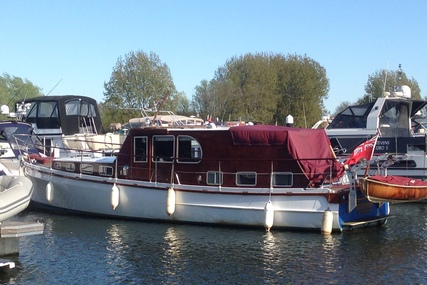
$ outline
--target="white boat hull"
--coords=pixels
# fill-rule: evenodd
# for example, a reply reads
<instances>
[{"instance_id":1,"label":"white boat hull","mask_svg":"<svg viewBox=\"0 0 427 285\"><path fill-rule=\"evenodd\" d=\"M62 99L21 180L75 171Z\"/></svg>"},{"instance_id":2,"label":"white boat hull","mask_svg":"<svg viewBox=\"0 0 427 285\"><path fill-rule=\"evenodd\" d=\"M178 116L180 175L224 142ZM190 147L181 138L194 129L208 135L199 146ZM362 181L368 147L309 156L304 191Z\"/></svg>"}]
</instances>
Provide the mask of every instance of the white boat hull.
<instances>
[{"instance_id":1,"label":"white boat hull","mask_svg":"<svg viewBox=\"0 0 427 285\"><path fill-rule=\"evenodd\" d=\"M45 168L35 165L25 168L26 175L31 177L35 190L31 200L37 205L44 208L55 208L73 212L122 218L142 219L196 223L264 227L266 216L265 207L269 200L269 189L258 189L256 193L243 193L237 188L223 189L192 186L174 185L175 197L175 209L171 215L167 212L168 200L168 188L172 185L159 183L123 180L111 178L95 178L87 175L63 172L52 175L55 170L47 170L53 173L48 173ZM332 212L332 229L339 232L342 228L339 217L339 204L329 203L325 194L330 190L326 188L318 189L299 189L300 193L289 194L289 189L278 194L275 188L275 194L270 197L274 208L273 228L321 229L324 212L328 209ZM112 201L112 189L115 182L119 190L119 197L117 207L113 210ZM307 195L308 191L314 195Z\"/></svg>"}]
</instances>

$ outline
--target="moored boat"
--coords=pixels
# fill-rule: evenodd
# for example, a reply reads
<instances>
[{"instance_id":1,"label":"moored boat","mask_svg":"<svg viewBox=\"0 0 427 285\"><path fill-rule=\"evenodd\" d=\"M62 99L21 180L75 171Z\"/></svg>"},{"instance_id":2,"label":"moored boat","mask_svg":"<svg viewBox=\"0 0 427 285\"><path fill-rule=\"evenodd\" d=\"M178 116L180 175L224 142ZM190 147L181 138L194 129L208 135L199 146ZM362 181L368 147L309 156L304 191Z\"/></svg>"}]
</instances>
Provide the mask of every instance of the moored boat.
<instances>
[{"instance_id":1,"label":"moored boat","mask_svg":"<svg viewBox=\"0 0 427 285\"><path fill-rule=\"evenodd\" d=\"M333 147L339 156L344 158L349 156L357 146L379 134L378 140L373 155L378 157L380 163L387 161L391 155L398 158L393 165L389 166L387 170L389 175L405 176L419 179L427 180L427 142L426 138L427 114L427 101L412 98L411 90L408 85L395 86L388 92L384 92L384 96L376 99L369 103L358 105L350 106L335 116L325 129ZM371 175L380 173L374 173L375 168L371 168Z\"/></svg>"},{"instance_id":2,"label":"moored boat","mask_svg":"<svg viewBox=\"0 0 427 285\"><path fill-rule=\"evenodd\" d=\"M211 128L169 128L151 127L131 129L116 156L103 157L80 155L64 157L54 157L51 164L34 163L35 160L24 162L25 174L33 181L35 190L32 199L33 206L45 209L120 218L208 224L297 229L342 231L357 226L377 225L385 222L389 214L389 203L378 204L369 202L354 184L338 183L343 176L343 167L335 158L324 130L301 129L273 126L254 125L250 126Z\"/></svg>"},{"instance_id":3,"label":"moored boat","mask_svg":"<svg viewBox=\"0 0 427 285\"><path fill-rule=\"evenodd\" d=\"M33 185L30 179L24 176L17 175L13 175L10 171L6 170L5 166L1 163L0 164L0 223L16 215L21 212L27 208L30 202L33 191Z\"/></svg>"},{"instance_id":4,"label":"moored boat","mask_svg":"<svg viewBox=\"0 0 427 285\"><path fill-rule=\"evenodd\" d=\"M378 203L385 202L399 203L404 202L412 202L427 199L427 182L421 180L399 176L389 176L375 175L373 176L369 176L359 179L362 191L367 198L372 202Z\"/></svg>"}]
</instances>

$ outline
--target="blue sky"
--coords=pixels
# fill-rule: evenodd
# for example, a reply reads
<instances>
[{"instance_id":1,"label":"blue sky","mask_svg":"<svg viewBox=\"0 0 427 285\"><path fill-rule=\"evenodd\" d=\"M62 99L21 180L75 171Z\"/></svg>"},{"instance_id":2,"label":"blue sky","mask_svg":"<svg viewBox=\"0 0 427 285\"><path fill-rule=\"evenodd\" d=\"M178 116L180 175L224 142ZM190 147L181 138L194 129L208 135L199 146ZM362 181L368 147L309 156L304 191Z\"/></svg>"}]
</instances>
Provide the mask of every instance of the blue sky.
<instances>
[{"instance_id":1,"label":"blue sky","mask_svg":"<svg viewBox=\"0 0 427 285\"><path fill-rule=\"evenodd\" d=\"M418 80L423 98L427 96L427 51L426 22L427 1L361 0L355 1L309 0L293 1L284 0L246 1L230 0L160 0L144 1L78 0L38 1L2 0L0 8L0 74L5 73L27 79L41 88L46 95L53 88L52 95L78 94L92 97L103 102L104 82L108 81L118 58L132 51L154 52L169 67L177 90L186 94L190 100L196 87L203 80L211 80L216 70L232 57L248 53L267 52L287 54L307 55L325 68L330 82L329 98L324 103L331 113L343 101L353 102L363 95L368 76L381 69L397 70L400 63L407 76Z\"/></svg>"}]
</instances>

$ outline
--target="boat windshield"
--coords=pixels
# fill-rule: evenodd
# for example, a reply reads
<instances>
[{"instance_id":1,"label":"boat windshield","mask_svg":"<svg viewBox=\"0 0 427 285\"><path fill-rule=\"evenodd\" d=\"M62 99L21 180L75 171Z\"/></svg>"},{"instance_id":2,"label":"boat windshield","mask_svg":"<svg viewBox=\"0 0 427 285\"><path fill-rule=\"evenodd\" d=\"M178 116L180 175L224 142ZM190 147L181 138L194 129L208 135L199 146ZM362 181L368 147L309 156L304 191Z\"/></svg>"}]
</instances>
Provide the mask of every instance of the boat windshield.
<instances>
[{"instance_id":1,"label":"boat windshield","mask_svg":"<svg viewBox=\"0 0 427 285\"><path fill-rule=\"evenodd\" d=\"M327 129L353 128L366 128L367 121L367 117L374 104L375 103L369 103L361 105L354 106L350 106L340 113L336 115L332 122L328 125Z\"/></svg>"},{"instance_id":2,"label":"boat windshield","mask_svg":"<svg viewBox=\"0 0 427 285\"><path fill-rule=\"evenodd\" d=\"M28 137L31 131L31 127L29 125L23 124L19 124L9 123L11 124L0 125L0 140L3 140L8 141L11 143L15 141L17 137L21 136L25 136L24 135Z\"/></svg>"},{"instance_id":3,"label":"boat windshield","mask_svg":"<svg viewBox=\"0 0 427 285\"><path fill-rule=\"evenodd\" d=\"M27 124L11 123L0 124L0 142L8 142L12 149L17 155L20 153L21 149L25 149L26 152L30 153L37 152L31 139L32 127Z\"/></svg>"},{"instance_id":4,"label":"boat windshield","mask_svg":"<svg viewBox=\"0 0 427 285\"><path fill-rule=\"evenodd\" d=\"M386 137L391 136L391 137L398 136L400 137L409 136L410 124L410 115L409 104L405 102L393 101L390 100L385 102L384 106L381 112L379 120L381 135Z\"/></svg>"}]
</instances>

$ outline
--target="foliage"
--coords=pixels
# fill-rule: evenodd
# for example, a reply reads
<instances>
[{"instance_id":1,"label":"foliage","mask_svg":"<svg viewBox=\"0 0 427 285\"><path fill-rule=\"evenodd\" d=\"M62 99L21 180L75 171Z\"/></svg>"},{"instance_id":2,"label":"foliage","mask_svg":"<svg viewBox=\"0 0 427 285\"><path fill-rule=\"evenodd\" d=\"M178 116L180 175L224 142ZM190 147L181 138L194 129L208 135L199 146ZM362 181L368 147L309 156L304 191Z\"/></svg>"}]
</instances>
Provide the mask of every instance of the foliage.
<instances>
[{"instance_id":1,"label":"foliage","mask_svg":"<svg viewBox=\"0 0 427 285\"><path fill-rule=\"evenodd\" d=\"M41 89L28 80L16 76L12 76L6 73L4 73L0 78L0 99L1 97L0 105L7 105L12 113L15 109L14 104L19 101L24 100L27 98L39 97L44 95L41 91Z\"/></svg>"},{"instance_id":2,"label":"foliage","mask_svg":"<svg viewBox=\"0 0 427 285\"><path fill-rule=\"evenodd\" d=\"M323 100L327 98L327 93L329 89L329 81L326 76L326 70L313 60L305 56L258 53L256 54L249 54L229 59L223 67L218 68L213 79L209 81L203 80L200 85L196 87L191 106L200 113L202 117L208 116L217 117L221 120L234 120L241 118L245 121L251 121L269 124L276 123L284 126L287 115L291 114L294 118L294 125L300 127L311 126L321 117L324 108Z\"/></svg>"},{"instance_id":3,"label":"foliage","mask_svg":"<svg viewBox=\"0 0 427 285\"><path fill-rule=\"evenodd\" d=\"M114 68L109 81L104 83L105 90L104 95L105 102L101 104L101 108L104 128L113 122L126 122L131 118L141 116L140 112L142 108L151 108L155 107L166 98L162 109L166 109L172 111L188 109L189 103L182 94L178 94L175 88L168 66L160 61L159 57L154 53L147 54L142 51L134 52L133 51L119 58Z\"/></svg>"},{"instance_id":4,"label":"foliage","mask_svg":"<svg viewBox=\"0 0 427 285\"><path fill-rule=\"evenodd\" d=\"M404 72L400 69L396 71L388 71L383 69L368 76L368 81L365 87L365 95L357 101L357 104L361 104L370 102L378 98L383 96L384 92L389 92L395 86L407 85L411 88L412 98L415 99L421 99L421 91L417 81L413 78L409 79Z\"/></svg>"}]
</instances>

